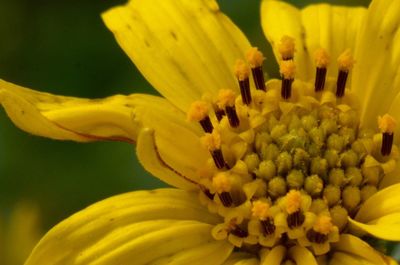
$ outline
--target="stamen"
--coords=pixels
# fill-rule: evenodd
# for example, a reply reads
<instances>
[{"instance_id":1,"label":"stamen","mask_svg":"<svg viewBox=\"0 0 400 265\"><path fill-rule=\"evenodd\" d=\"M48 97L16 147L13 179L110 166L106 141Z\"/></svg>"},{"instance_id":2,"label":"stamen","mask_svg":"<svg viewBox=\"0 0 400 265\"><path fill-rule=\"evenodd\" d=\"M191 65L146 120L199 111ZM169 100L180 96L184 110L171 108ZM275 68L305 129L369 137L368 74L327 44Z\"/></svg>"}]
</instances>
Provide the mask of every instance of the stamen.
<instances>
[{"instance_id":1,"label":"stamen","mask_svg":"<svg viewBox=\"0 0 400 265\"><path fill-rule=\"evenodd\" d=\"M230 194L231 186L231 182L229 178L229 176L227 172L218 172L213 178L213 185L217 192L220 199L222 203L225 207L229 207L234 203Z\"/></svg>"},{"instance_id":2,"label":"stamen","mask_svg":"<svg viewBox=\"0 0 400 265\"><path fill-rule=\"evenodd\" d=\"M270 206L267 202L259 201L255 201L254 203L253 201L252 214L253 216L258 218L261 220L266 220L270 217L270 213L269 212Z\"/></svg>"},{"instance_id":3,"label":"stamen","mask_svg":"<svg viewBox=\"0 0 400 265\"><path fill-rule=\"evenodd\" d=\"M339 71L337 81L337 85L336 96L340 98L344 96L345 92L345 88L348 75L348 74L350 70L353 66L355 62L350 52L350 50L346 49L338 58L338 63Z\"/></svg>"},{"instance_id":4,"label":"stamen","mask_svg":"<svg viewBox=\"0 0 400 265\"><path fill-rule=\"evenodd\" d=\"M218 106L215 106L214 110L216 117L219 122L222 120L223 116L227 115L226 114L224 110L219 108Z\"/></svg>"},{"instance_id":5,"label":"stamen","mask_svg":"<svg viewBox=\"0 0 400 265\"><path fill-rule=\"evenodd\" d=\"M320 48L315 53L316 74L315 85L315 91L317 92L323 90L324 88L326 77L327 70L327 66L329 63L329 57L327 53L324 49Z\"/></svg>"},{"instance_id":6,"label":"stamen","mask_svg":"<svg viewBox=\"0 0 400 265\"><path fill-rule=\"evenodd\" d=\"M286 61L282 61L280 65L280 71L282 78L281 93L281 97L284 99L289 99L291 96L291 92L292 84L294 80L294 78L296 67L293 61L294 60L288 60Z\"/></svg>"},{"instance_id":7,"label":"stamen","mask_svg":"<svg viewBox=\"0 0 400 265\"><path fill-rule=\"evenodd\" d=\"M293 229L293 228L301 226L304 222L305 221L305 217L303 213L300 210L296 212L289 215L288 214L287 221L289 228Z\"/></svg>"},{"instance_id":8,"label":"stamen","mask_svg":"<svg viewBox=\"0 0 400 265\"><path fill-rule=\"evenodd\" d=\"M239 83L239 85L241 92L242 100L244 104L249 105L251 102L250 84L249 79L249 68L243 60L238 60L236 63L235 67L235 71L234 71Z\"/></svg>"},{"instance_id":9,"label":"stamen","mask_svg":"<svg viewBox=\"0 0 400 265\"><path fill-rule=\"evenodd\" d=\"M237 226L231 230L230 233L241 238L244 238L248 236L248 232L242 229Z\"/></svg>"},{"instance_id":10,"label":"stamen","mask_svg":"<svg viewBox=\"0 0 400 265\"><path fill-rule=\"evenodd\" d=\"M251 67L253 78L257 89L261 90L266 91L264 76L262 68L262 64L265 58L264 58L263 54L259 51L257 47L252 47L247 53L247 59Z\"/></svg>"},{"instance_id":11,"label":"stamen","mask_svg":"<svg viewBox=\"0 0 400 265\"><path fill-rule=\"evenodd\" d=\"M187 117L189 121L196 121L200 123L203 129L206 133L211 133L213 130L213 126L211 121L208 115L209 109L209 107L207 103L203 101L196 101L191 104L191 105L187 114Z\"/></svg>"},{"instance_id":12,"label":"stamen","mask_svg":"<svg viewBox=\"0 0 400 265\"><path fill-rule=\"evenodd\" d=\"M236 112L235 103L235 96L233 91L229 89L222 89L224 90L220 90L218 97L218 107L221 109L225 109L230 125L235 128L239 126L240 122Z\"/></svg>"},{"instance_id":13,"label":"stamen","mask_svg":"<svg viewBox=\"0 0 400 265\"><path fill-rule=\"evenodd\" d=\"M396 122L394 118L391 116L387 114L386 113L383 117L379 116L378 119L378 126L382 133L382 138L381 153L383 156L387 156L391 154L392 147L394 138L394 131L396 126Z\"/></svg>"},{"instance_id":14,"label":"stamen","mask_svg":"<svg viewBox=\"0 0 400 265\"><path fill-rule=\"evenodd\" d=\"M261 223L264 231L264 235L270 235L274 233L276 229L276 227L273 222L273 219L271 218L269 218L265 220L261 220Z\"/></svg>"},{"instance_id":15,"label":"stamen","mask_svg":"<svg viewBox=\"0 0 400 265\"><path fill-rule=\"evenodd\" d=\"M314 224L312 229L308 231L306 236L310 240L308 241L314 242L320 244L326 242L328 239L328 235L333 231L334 227L331 217L324 215L320 215L317 219Z\"/></svg>"},{"instance_id":16,"label":"stamen","mask_svg":"<svg viewBox=\"0 0 400 265\"><path fill-rule=\"evenodd\" d=\"M215 130L211 133L206 133L201 139L204 146L209 150L212 157L217 168L220 169L224 168L226 165L221 148L221 137L219 133Z\"/></svg>"},{"instance_id":17,"label":"stamen","mask_svg":"<svg viewBox=\"0 0 400 265\"><path fill-rule=\"evenodd\" d=\"M288 214L292 214L297 212L300 210L301 204L301 194L299 191L295 190L291 190L287 193L286 198L286 212L287 210Z\"/></svg>"},{"instance_id":18,"label":"stamen","mask_svg":"<svg viewBox=\"0 0 400 265\"><path fill-rule=\"evenodd\" d=\"M312 229L307 232L306 236L309 241L312 242L319 244L325 243L328 239L328 236L317 232Z\"/></svg>"},{"instance_id":19,"label":"stamen","mask_svg":"<svg viewBox=\"0 0 400 265\"><path fill-rule=\"evenodd\" d=\"M282 60L292 60L294 56L295 49L295 45L294 40L292 37L286 35L282 37L279 45L278 46L278 50L281 55Z\"/></svg>"}]
</instances>

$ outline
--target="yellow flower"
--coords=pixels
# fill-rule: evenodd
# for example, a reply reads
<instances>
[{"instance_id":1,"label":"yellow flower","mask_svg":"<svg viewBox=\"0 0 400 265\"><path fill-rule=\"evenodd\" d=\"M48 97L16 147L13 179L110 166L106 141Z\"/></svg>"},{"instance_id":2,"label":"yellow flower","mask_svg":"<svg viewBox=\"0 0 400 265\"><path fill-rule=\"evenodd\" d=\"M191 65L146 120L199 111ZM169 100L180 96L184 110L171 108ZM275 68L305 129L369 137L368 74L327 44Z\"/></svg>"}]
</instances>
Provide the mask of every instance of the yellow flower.
<instances>
[{"instance_id":1,"label":"yellow flower","mask_svg":"<svg viewBox=\"0 0 400 265\"><path fill-rule=\"evenodd\" d=\"M281 79L264 80L262 66L265 58L257 48L251 46L243 34L220 10L215 0L131 0L128 4L111 9L102 15L107 26L114 34L119 44L147 79L165 98L135 94L127 96L119 95L100 100L77 99L37 92L0 80L0 102L16 125L30 133L51 138L84 142L98 140L120 140L136 144L138 158L146 169L160 179L177 188L134 192L113 197L98 203L74 215L53 228L36 247L26 264L294 264L396 264L393 260L374 249L359 237L367 234L385 240L400 241L400 192L398 158L399 128L395 126L400 116L400 62L400 2L396 0L374 0L368 9L332 6L325 4L313 5L300 10L281 1L263 0L261 7L262 25L280 66Z\"/></svg>"}]
</instances>

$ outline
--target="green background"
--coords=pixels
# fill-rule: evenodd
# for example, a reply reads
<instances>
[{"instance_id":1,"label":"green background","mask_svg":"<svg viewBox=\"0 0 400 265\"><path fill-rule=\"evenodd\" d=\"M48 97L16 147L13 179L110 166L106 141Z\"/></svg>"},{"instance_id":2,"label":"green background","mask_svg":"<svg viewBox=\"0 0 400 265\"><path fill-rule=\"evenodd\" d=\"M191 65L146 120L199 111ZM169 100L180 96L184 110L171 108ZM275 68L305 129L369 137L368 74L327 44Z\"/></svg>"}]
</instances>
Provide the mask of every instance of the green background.
<instances>
[{"instance_id":1,"label":"green background","mask_svg":"<svg viewBox=\"0 0 400 265\"><path fill-rule=\"evenodd\" d=\"M141 75L115 42L113 36L104 26L99 16L101 12L125 1L83 0L79 1L63 0L0 0L0 78L28 87L57 94L92 98L103 97L118 93L126 94L136 92L156 93ZM165 186L143 170L136 160L134 147L125 143L109 142L101 142L85 144L49 140L29 135L14 127L1 108L0 113L0 210L5 213L17 202L21 200L33 201L40 206L44 229L47 229L67 216L92 203L115 194L140 189L148 189ZM268 45L264 39L259 22L259 1L247 0L225 0L220 2L221 9L230 16L246 34L254 46L258 46L272 59ZM272 77L277 75L277 67L271 59L267 64ZM298 6L320 1L290 1ZM369 1L360 1L352 1L352 3L366 5ZM331 1L331 3L344 4L350 1Z\"/></svg>"}]
</instances>

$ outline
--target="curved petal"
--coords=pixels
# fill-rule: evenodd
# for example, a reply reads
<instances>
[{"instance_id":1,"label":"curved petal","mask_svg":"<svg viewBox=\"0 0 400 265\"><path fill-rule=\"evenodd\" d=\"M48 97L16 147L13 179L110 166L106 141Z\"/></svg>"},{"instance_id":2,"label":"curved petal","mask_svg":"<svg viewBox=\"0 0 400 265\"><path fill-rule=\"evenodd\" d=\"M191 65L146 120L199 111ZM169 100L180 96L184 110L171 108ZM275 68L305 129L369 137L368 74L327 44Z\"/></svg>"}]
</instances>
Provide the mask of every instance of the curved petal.
<instances>
[{"instance_id":1,"label":"curved petal","mask_svg":"<svg viewBox=\"0 0 400 265\"><path fill-rule=\"evenodd\" d=\"M182 162L189 161L190 164L180 164L184 168L189 168L184 172L189 172L187 176L182 171L175 170L172 166L165 162L156 143L156 138L154 130L148 129L144 129L139 136L137 143L137 155L140 162L146 170L168 184L186 190L193 190L197 188L196 183L199 183L198 179L198 175L196 175L196 168L190 168L192 163L191 162L197 162L189 155L184 153L182 154L183 158ZM197 155L194 151L193 156ZM180 155L177 152L176 155Z\"/></svg>"},{"instance_id":2,"label":"curved petal","mask_svg":"<svg viewBox=\"0 0 400 265\"><path fill-rule=\"evenodd\" d=\"M379 184L379 189L383 189L392 185L400 183L400 166L397 162L394 171L391 172L387 174L385 174ZM398 136L400 136L400 131L399 134Z\"/></svg>"},{"instance_id":3,"label":"curved petal","mask_svg":"<svg viewBox=\"0 0 400 265\"><path fill-rule=\"evenodd\" d=\"M359 260L365 260L366 262L373 264L386 264L380 253L374 249L364 241L357 237L349 234L341 234L339 242L333 243L332 247L332 251L334 251L335 255L340 253L351 256ZM345 263L348 264L353 264L351 263ZM338 262L334 264L339 264ZM360 263L363 264L365 263Z\"/></svg>"},{"instance_id":4,"label":"curved petal","mask_svg":"<svg viewBox=\"0 0 400 265\"><path fill-rule=\"evenodd\" d=\"M258 265L260 264L258 258L257 258L250 254L245 252L235 252L231 254L231 256L221 265Z\"/></svg>"},{"instance_id":5,"label":"curved petal","mask_svg":"<svg viewBox=\"0 0 400 265\"><path fill-rule=\"evenodd\" d=\"M156 152L161 160L165 161L164 167L168 164L176 173L184 176L194 181L197 177L197 170L203 166L209 155L200 143L199 138L203 133L199 124L187 122L185 114L166 100L160 97L138 94L134 94L127 96L118 95L99 100L82 99L69 97L57 96L28 89L0 80L0 101L9 116L18 127L33 134L56 139L82 141L105 140L122 140L130 142L138 141L139 132L144 128L149 128L156 132L154 138L156 144L147 146L142 143L138 143L138 148L148 148L145 152ZM192 189L193 185L187 181L181 181L179 176L175 181L172 173L167 177L156 174L151 170L147 168L159 178L174 186L186 189ZM146 158L142 157L142 162L146 165L148 164ZM138 153L143 153L141 149Z\"/></svg>"},{"instance_id":6,"label":"curved petal","mask_svg":"<svg viewBox=\"0 0 400 265\"><path fill-rule=\"evenodd\" d=\"M362 7L355 7L335 6L327 4L319 4L315 5L311 5L301 10L302 23L305 31L305 36L304 38L307 49L309 51L310 61L314 63L314 55L316 50L323 47L328 53L330 57L330 62L328 66L328 76L332 76L336 77L338 72L337 63L337 57L347 49L350 49L353 53L360 28L366 13L366 8Z\"/></svg>"},{"instance_id":7,"label":"curved petal","mask_svg":"<svg viewBox=\"0 0 400 265\"><path fill-rule=\"evenodd\" d=\"M307 249L303 247L297 246L293 246L289 251L289 256L295 261L297 265L317 265L317 262L313 254Z\"/></svg>"},{"instance_id":8,"label":"curved petal","mask_svg":"<svg viewBox=\"0 0 400 265\"><path fill-rule=\"evenodd\" d=\"M359 30L367 9L360 7L346 7L323 4L310 5L301 10L289 4L280 1L272 0L263 0L261 8L262 26L265 34L272 46L278 63L280 59L277 47L283 35L287 35L295 39L296 51L294 59L296 64L296 76L303 80L308 80L312 78L315 72L314 55L315 51L319 48L324 48L329 54L331 58L328 68L328 75L332 76L336 76L337 72L336 59L346 48L354 49Z\"/></svg>"},{"instance_id":9,"label":"curved petal","mask_svg":"<svg viewBox=\"0 0 400 265\"><path fill-rule=\"evenodd\" d=\"M386 240L395 241L400 241L400 213L392 213L394 214L389 214L381 217L366 224L353 220L349 218L349 222L356 227L378 238Z\"/></svg>"},{"instance_id":10,"label":"curved petal","mask_svg":"<svg viewBox=\"0 0 400 265\"><path fill-rule=\"evenodd\" d=\"M354 219L357 221L364 223L367 223L389 214L396 213L400 212L400 206L399 202L400 198L400 184L396 184L379 191L373 195L361 206Z\"/></svg>"},{"instance_id":11,"label":"curved petal","mask_svg":"<svg viewBox=\"0 0 400 265\"><path fill-rule=\"evenodd\" d=\"M376 120L377 116L387 113L395 96L398 94L400 86L400 20L400 2L396 0L373 0L369 6L365 21L362 26L356 47L355 58L357 62L354 68L351 87L359 95L364 107L361 113L361 119L362 125L372 128L376 128Z\"/></svg>"},{"instance_id":12,"label":"curved petal","mask_svg":"<svg viewBox=\"0 0 400 265\"><path fill-rule=\"evenodd\" d=\"M334 253L331 259L329 264L332 265L386 265L386 263L373 263L367 260L361 258L357 256L340 252L335 252L337 253Z\"/></svg>"},{"instance_id":13,"label":"curved petal","mask_svg":"<svg viewBox=\"0 0 400 265\"><path fill-rule=\"evenodd\" d=\"M195 194L175 189L162 189L151 191L139 191L116 196L97 203L68 218L53 228L38 244L27 261L26 265L38 264L129 264L133 261L137 264L146 264L157 261L160 265L169 259L176 260L176 264L185 264L190 258L185 255L185 251L191 252L198 258L204 260L205 256L210 255L214 258L210 260L211 264L221 264L230 254L233 247L225 241L215 241L211 236L211 225L218 222L219 218L209 213L206 208L200 205Z\"/></svg>"},{"instance_id":14,"label":"curved petal","mask_svg":"<svg viewBox=\"0 0 400 265\"><path fill-rule=\"evenodd\" d=\"M280 245L278 245L271 249L269 252L265 254L265 256L261 258L261 265L280 265L286 253L286 249L284 246Z\"/></svg>"},{"instance_id":15,"label":"curved petal","mask_svg":"<svg viewBox=\"0 0 400 265\"><path fill-rule=\"evenodd\" d=\"M160 93L177 106L183 110L187 110L190 103L201 98L202 94L207 93L215 94L218 89L225 88L237 89L237 81L233 74L233 67L236 60L244 57L245 53L251 46L243 34L225 15L220 12L218 5L214 0L161 0L149 1L131 0L127 5L113 8L102 15L103 19L106 25L113 33L119 44L146 78Z\"/></svg>"}]
</instances>

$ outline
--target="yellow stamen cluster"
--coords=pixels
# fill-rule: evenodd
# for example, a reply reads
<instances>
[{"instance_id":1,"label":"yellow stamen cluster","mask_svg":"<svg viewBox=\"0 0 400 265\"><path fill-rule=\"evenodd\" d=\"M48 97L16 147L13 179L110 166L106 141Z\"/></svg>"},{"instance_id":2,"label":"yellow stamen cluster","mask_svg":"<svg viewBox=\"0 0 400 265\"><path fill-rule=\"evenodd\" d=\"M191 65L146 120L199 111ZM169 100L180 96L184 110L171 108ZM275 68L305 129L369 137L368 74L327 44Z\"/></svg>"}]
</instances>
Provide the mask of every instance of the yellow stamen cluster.
<instances>
[{"instance_id":1,"label":"yellow stamen cluster","mask_svg":"<svg viewBox=\"0 0 400 265\"><path fill-rule=\"evenodd\" d=\"M264 59L265 59L263 55L258 49L257 47L253 47L247 52L246 56L247 60L252 68L262 66Z\"/></svg>"},{"instance_id":2,"label":"yellow stamen cluster","mask_svg":"<svg viewBox=\"0 0 400 265\"><path fill-rule=\"evenodd\" d=\"M280 64L280 72L282 76L286 79L294 79L295 75L296 68L295 64L293 60L287 60L285 61L281 61Z\"/></svg>"},{"instance_id":3,"label":"yellow stamen cluster","mask_svg":"<svg viewBox=\"0 0 400 265\"><path fill-rule=\"evenodd\" d=\"M321 234L326 235L333 231L334 226L331 220L333 219L329 216L324 215L320 215L316 220L313 226L313 230Z\"/></svg>"},{"instance_id":4,"label":"yellow stamen cluster","mask_svg":"<svg viewBox=\"0 0 400 265\"><path fill-rule=\"evenodd\" d=\"M217 150L221 148L221 136L217 130L215 130L211 133L206 133L201 139L202 144L210 151L212 151Z\"/></svg>"},{"instance_id":5,"label":"yellow stamen cluster","mask_svg":"<svg viewBox=\"0 0 400 265\"><path fill-rule=\"evenodd\" d=\"M285 60L293 58L295 51L295 43L293 38L288 36L283 36L278 46L278 50L281 55L283 61L284 60Z\"/></svg>"},{"instance_id":6,"label":"yellow stamen cluster","mask_svg":"<svg viewBox=\"0 0 400 265\"><path fill-rule=\"evenodd\" d=\"M242 81L248 78L250 74L250 70L247 64L242 60L237 60L235 66L234 70L235 76L236 76L238 80Z\"/></svg>"},{"instance_id":7,"label":"yellow stamen cluster","mask_svg":"<svg viewBox=\"0 0 400 265\"><path fill-rule=\"evenodd\" d=\"M350 50L348 49L347 49L339 56L337 60L338 62L338 66L340 70L348 72L346 71L348 71L352 68L355 62L355 60L354 60Z\"/></svg>"},{"instance_id":8,"label":"yellow stamen cluster","mask_svg":"<svg viewBox=\"0 0 400 265\"><path fill-rule=\"evenodd\" d=\"M286 210L288 214L291 214L296 212L300 210L301 204L301 194L299 191L295 190L291 190L286 196Z\"/></svg>"},{"instance_id":9,"label":"yellow stamen cluster","mask_svg":"<svg viewBox=\"0 0 400 265\"><path fill-rule=\"evenodd\" d=\"M396 125L396 122L394 118L388 114L386 114L381 117L380 115L378 118L378 126L381 131L382 132L393 133L395 129Z\"/></svg>"},{"instance_id":10,"label":"yellow stamen cluster","mask_svg":"<svg viewBox=\"0 0 400 265\"><path fill-rule=\"evenodd\" d=\"M217 104L220 109L223 109L227 106L234 106L236 97L234 91L229 89L221 89L218 95L218 97Z\"/></svg>"},{"instance_id":11,"label":"yellow stamen cluster","mask_svg":"<svg viewBox=\"0 0 400 265\"><path fill-rule=\"evenodd\" d=\"M296 67L292 58L280 61L281 80L262 81L262 68L253 69L262 65L264 56L254 47L248 54L247 63L239 60L234 67L242 94L236 96L233 89L222 89L214 103L222 114L216 112L217 120L210 119L212 133L206 133L202 139L205 148L210 151L210 157L204 167L208 173L201 180L202 189L207 198L207 205L223 217L224 223L216 226L215 231L222 227L229 227L224 234L217 233L216 239L221 240L226 238L237 247L247 244L269 248L277 244L281 238L288 238L290 243L308 247L317 255L326 254L332 241L337 243L339 231L347 231L348 216L356 216L358 210L365 201L376 193L383 178L395 169L398 156L397 146L393 146L395 152L390 152L392 138L383 142L380 155L374 134L359 128L360 123L356 105L344 92L347 75L354 62L348 49L339 58L339 76L336 81L326 76L329 57L325 50L319 49L315 55L317 82L313 84L295 80ZM381 132L394 132L395 120L387 114L378 119ZM293 40L289 38L282 38L281 50L294 51ZM252 66L251 73L257 86L253 89L247 79L250 73L248 65ZM376 134L382 139L385 134Z\"/></svg>"},{"instance_id":12,"label":"yellow stamen cluster","mask_svg":"<svg viewBox=\"0 0 400 265\"><path fill-rule=\"evenodd\" d=\"M261 220L266 220L270 215L270 205L266 202L259 201L255 201L254 203L253 201L252 214L253 216L258 218Z\"/></svg>"},{"instance_id":13,"label":"yellow stamen cluster","mask_svg":"<svg viewBox=\"0 0 400 265\"><path fill-rule=\"evenodd\" d=\"M232 188L230 179L229 178L229 174L226 172L219 172L213 177L212 184L217 193L229 192L231 189Z\"/></svg>"},{"instance_id":14,"label":"yellow stamen cluster","mask_svg":"<svg viewBox=\"0 0 400 265\"><path fill-rule=\"evenodd\" d=\"M209 107L207 103L203 101L196 101L191 104L191 105L188 112L187 113L187 119L190 121L197 121L197 122L202 120L206 117L207 117L209 111Z\"/></svg>"},{"instance_id":15,"label":"yellow stamen cluster","mask_svg":"<svg viewBox=\"0 0 400 265\"><path fill-rule=\"evenodd\" d=\"M316 51L314 55L315 57L315 65L319 68L326 68L329 63L329 56L325 49L321 48L317 50Z\"/></svg>"}]
</instances>

